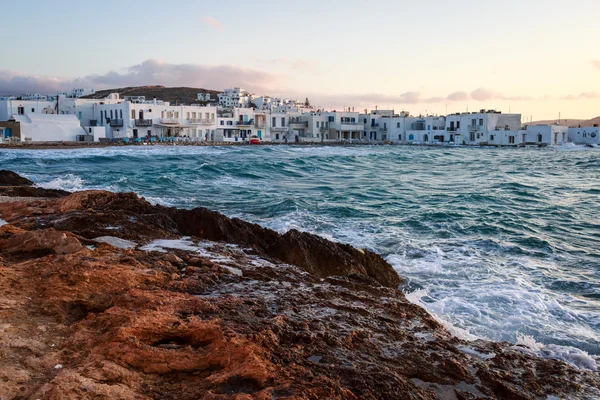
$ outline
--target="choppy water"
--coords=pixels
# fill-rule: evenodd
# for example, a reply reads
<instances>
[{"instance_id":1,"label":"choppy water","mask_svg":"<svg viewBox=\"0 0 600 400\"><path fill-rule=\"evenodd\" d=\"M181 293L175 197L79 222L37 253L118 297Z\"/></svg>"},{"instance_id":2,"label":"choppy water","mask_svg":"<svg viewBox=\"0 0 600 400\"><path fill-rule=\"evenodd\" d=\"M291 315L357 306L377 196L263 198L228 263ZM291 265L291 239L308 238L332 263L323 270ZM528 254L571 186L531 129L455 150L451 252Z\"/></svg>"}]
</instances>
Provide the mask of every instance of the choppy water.
<instances>
[{"instance_id":1,"label":"choppy water","mask_svg":"<svg viewBox=\"0 0 600 400\"><path fill-rule=\"evenodd\" d=\"M100 188L116 191L135 191L153 202L187 208L201 205L281 231L296 228L374 250L384 255L408 282L404 289L461 335L513 342L526 342L539 353L564 358L577 365L594 369L600 361L600 150L578 148L546 149L499 149L395 147L260 147L169 147L0 152L0 167L16 170L42 186L72 190Z\"/></svg>"}]
</instances>

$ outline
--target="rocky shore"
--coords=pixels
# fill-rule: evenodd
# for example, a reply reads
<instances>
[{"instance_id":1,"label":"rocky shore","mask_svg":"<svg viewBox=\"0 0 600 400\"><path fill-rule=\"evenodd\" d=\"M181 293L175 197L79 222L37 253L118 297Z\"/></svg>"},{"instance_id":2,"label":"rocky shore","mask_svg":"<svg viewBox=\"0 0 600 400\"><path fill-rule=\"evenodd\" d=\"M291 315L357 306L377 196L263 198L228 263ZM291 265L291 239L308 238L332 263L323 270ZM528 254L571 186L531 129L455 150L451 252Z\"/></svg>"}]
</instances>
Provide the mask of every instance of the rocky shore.
<instances>
[{"instance_id":1,"label":"rocky shore","mask_svg":"<svg viewBox=\"0 0 600 400\"><path fill-rule=\"evenodd\" d=\"M454 337L423 309L409 302L397 287L402 281L390 265L379 255L294 230L283 234L202 208L183 210L152 205L134 194L99 191L67 192L37 188L28 180L8 171L0 171L0 378L0 399L481 399L599 399L600 376L595 372L580 370L558 360L536 358L522 348L506 343L461 340Z\"/></svg>"}]
</instances>

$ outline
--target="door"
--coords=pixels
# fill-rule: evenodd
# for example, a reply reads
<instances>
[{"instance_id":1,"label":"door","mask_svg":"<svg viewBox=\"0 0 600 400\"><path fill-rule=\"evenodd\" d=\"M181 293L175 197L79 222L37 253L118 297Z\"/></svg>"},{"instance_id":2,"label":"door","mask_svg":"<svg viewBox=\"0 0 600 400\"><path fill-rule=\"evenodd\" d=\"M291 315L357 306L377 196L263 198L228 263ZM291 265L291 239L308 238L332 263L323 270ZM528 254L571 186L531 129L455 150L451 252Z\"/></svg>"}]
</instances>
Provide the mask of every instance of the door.
<instances>
[{"instance_id":1,"label":"door","mask_svg":"<svg viewBox=\"0 0 600 400\"><path fill-rule=\"evenodd\" d=\"M4 133L4 138L8 138L12 137L12 132L11 128L5 128Z\"/></svg>"}]
</instances>

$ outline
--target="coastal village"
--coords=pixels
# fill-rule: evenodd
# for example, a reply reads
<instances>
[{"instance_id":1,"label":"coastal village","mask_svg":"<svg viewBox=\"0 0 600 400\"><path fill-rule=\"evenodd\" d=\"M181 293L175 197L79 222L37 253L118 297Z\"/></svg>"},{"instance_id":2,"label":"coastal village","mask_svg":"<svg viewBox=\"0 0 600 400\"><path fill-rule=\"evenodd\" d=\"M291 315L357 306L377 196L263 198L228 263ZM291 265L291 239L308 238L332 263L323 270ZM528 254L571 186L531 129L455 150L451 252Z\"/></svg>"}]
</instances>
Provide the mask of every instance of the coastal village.
<instances>
[{"instance_id":1,"label":"coastal village","mask_svg":"<svg viewBox=\"0 0 600 400\"><path fill-rule=\"evenodd\" d=\"M199 92L195 104L175 104L155 98L149 99L144 96L122 96L118 93L111 93L101 98L94 98L94 89L78 88L70 92L53 95L32 94L0 97L0 143L11 144L34 142L48 143L54 142L185 143L258 143L262 142L285 143L384 143L395 144L499 146L555 146L570 143L581 145L600 145L600 128L597 124L591 127L571 126L559 124L543 125L524 123L521 114L506 114L496 110L486 110L440 115L412 115L406 111L397 112L390 109L356 110L352 107L328 111L311 105L308 99L302 101L266 96L257 96L237 87L216 94Z\"/></svg>"}]
</instances>

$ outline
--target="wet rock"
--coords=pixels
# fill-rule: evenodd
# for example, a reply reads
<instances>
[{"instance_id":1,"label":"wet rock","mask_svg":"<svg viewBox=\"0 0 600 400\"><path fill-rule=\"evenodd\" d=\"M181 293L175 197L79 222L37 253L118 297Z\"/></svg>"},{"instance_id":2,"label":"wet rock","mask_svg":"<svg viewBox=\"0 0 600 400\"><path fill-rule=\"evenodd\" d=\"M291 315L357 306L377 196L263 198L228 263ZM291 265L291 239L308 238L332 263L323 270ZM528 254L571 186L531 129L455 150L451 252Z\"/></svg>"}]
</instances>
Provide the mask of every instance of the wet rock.
<instances>
[{"instance_id":1,"label":"wet rock","mask_svg":"<svg viewBox=\"0 0 600 400\"><path fill-rule=\"evenodd\" d=\"M32 186L33 182L28 179L23 177L12 171L6 170L0 170L0 186Z\"/></svg>"}]
</instances>

